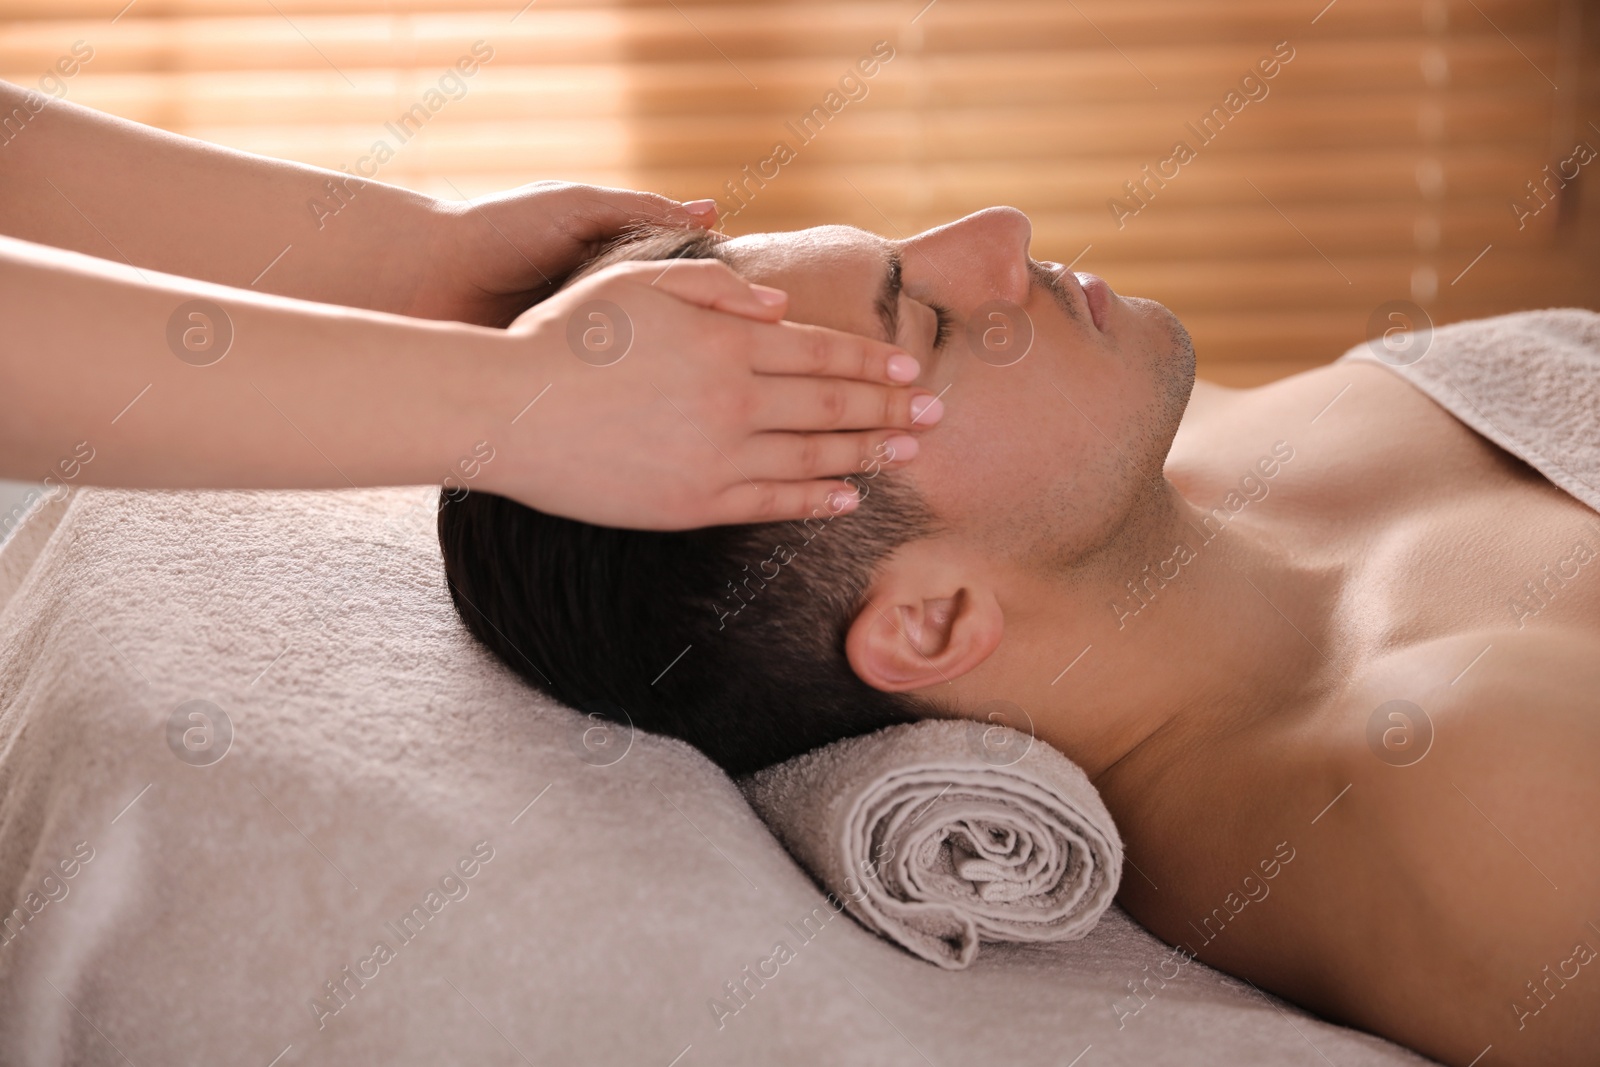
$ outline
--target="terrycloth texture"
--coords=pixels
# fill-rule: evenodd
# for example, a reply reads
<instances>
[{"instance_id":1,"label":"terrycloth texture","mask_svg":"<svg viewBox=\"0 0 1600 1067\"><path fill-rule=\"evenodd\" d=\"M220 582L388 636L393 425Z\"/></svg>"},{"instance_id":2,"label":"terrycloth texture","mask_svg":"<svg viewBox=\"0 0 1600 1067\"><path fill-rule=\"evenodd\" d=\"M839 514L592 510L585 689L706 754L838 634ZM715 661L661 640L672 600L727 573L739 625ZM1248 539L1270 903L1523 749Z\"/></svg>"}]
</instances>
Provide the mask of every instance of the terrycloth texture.
<instances>
[{"instance_id":1,"label":"terrycloth texture","mask_svg":"<svg viewBox=\"0 0 1600 1067\"><path fill-rule=\"evenodd\" d=\"M1487 319L1462 322L1434 329L1427 350L1413 362L1402 365L1417 349L1397 343L1398 357L1382 347L1365 344L1349 349L1340 359L1380 362L1400 374L1468 426L1544 474L1548 479L1591 507L1600 510L1600 314L1583 309L1565 308L1521 312Z\"/></svg>"},{"instance_id":2,"label":"terrycloth texture","mask_svg":"<svg viewBox=\"0 0 1600 1067\"><path fill-rule=\"evenodd\" d=\"M1084 772L1052 747L1008 728L967 721L925 720L838 742L755 774L740 784L753 809L829 893L864 923L927 960L952 970L968 967L981 942L1046 942L1078 939L1090 932L1114 899L1121 872L1122 844L1110 814Z\"/></svg>"},{"instance_id":3,"label":"terrycloth texture","mask_svg":"<svg viewBox=\"0 0 1600 1067\"><path fill-rule=\"evenodd\" d=\"M334 493L142 493L79 489L0 617L0 916L20 906L30 918L0 945L0 1064L34 1067L186 1063L348 1067L382 1064L853 1065L1001 1064L1016 1067L1196 1064L1380 1067L1426 1062L1386 1042L1313 1019L1169 950L1113 908L1084 940L990 947L965 971L935 968L836 913L717 768L688 746L642 734L598 746L587 719L539 697L479 648L460 624L445 593L431 507L434 490ZM231 750L209 767L182 761L206 754L204 727L174 711L194 698L214 702L233 723Z\"/></svg>"}]
</instances>

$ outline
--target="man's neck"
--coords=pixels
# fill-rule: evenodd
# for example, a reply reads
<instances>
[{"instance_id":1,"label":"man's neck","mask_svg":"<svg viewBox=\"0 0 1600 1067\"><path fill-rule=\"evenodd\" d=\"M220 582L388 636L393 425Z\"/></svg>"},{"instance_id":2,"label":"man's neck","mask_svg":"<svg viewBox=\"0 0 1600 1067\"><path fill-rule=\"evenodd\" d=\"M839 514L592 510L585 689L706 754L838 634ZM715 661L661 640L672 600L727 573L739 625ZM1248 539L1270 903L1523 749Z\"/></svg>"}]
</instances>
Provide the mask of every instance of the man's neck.
<instances>
[{"instance_id":1,"label":"man's neck","mask_svg":"<svg viewBox=\"0 0 1600 1067\"><path fill-rule=\"evenodd\" d=\"M982 684L991 693L1003 691L1029 712L1036 735L1070 755L1093 779L1172 734L1230 726L1290 705L1346 668L1330 646L1343 582L1343 568L1306 551L1301 533L1263 509L1244 508L1224 521L1187 500L1164 478L1152 490L1121 536L1101 551L1071 568L1060 583L1021 593L1019 620L1029 624L1007 634L1008 649Z\"/></svg>"}]
</instances>

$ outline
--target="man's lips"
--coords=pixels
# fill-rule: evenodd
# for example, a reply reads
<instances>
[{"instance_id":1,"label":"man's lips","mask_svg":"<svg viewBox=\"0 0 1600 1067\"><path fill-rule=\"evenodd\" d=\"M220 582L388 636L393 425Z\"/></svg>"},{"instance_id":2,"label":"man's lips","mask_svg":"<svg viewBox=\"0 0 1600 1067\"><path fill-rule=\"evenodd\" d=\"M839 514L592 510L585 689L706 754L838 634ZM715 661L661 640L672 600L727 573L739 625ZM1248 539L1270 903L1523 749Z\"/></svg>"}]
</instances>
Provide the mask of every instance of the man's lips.
<instances>
[{"instance_id":1,"label":"man's lips","mask_svg":"<svg viewBox=\"0 0 1600 1067\"><path fill-rule=\"evenodd\" d=\"M1060 264L1052 261L1042 261L1038 265L1050 279L1052 286L1074 304L1080 304L1098 331L1104 333L1109 316L1110 300L1113 294L1108 284L1094 274L1070 272Z\"/></svg>"},{"instance_id":2,"label":"man's lips","mask_svg":"<svg viewBox=\"0 0 1600 1067\"><path fill-rule=\"evenodd\" d=\"M1095 326L1100 332L1104 333L1109 319L1110 302L1114 294L1108 284L1098 276L1087 273L1079 273L1074 276L1085 296L1086 303Z\"/></svg>"}]
</instances>

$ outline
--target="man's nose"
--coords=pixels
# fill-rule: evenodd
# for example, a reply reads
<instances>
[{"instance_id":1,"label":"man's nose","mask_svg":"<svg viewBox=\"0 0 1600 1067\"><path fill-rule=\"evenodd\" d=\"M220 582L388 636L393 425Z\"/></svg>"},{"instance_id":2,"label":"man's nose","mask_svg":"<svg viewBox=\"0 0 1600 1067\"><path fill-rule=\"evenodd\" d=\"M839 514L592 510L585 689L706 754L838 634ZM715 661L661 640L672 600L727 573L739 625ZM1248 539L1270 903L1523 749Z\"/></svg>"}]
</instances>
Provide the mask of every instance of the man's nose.
<instances>
[{"instance_id":1,"label":"man's nose","mask_svg":"<svg viewBox=\"0 0 1600 1067\"><path fill-rule=\"evenodd\" d=\"M1005 205L982 210L917 236L907 243L907 252L923 255L936 270L934 281L949 286L974 305L989 300L1004 300L1019 304L1026 302L1031 282L1028 266L1028 251L1031 238L1031 222L1022 211Z\"/></svg>"}]
</instances>

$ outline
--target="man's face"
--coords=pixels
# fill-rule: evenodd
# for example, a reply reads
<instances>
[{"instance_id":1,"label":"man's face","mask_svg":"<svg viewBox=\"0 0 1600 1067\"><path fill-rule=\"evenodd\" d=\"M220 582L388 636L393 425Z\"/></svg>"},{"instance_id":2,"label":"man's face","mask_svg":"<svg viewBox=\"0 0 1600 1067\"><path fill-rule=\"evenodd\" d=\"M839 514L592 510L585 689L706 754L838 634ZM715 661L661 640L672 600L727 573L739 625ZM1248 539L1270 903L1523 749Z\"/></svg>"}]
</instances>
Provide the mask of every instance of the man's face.
<instances>
[{"instance_id":1,"label":"man's face","mask_svg":"<svg viewBox=\"0 0 1600 1067\"><path fill-rule=\"evenodd\" d=\"M922 433L920 457L897 477L915 486L942 525L989 551L1045 563L1066 563L1110 540L1160 473L1193 384L1194 357L1187 333L1166 308L1151 300L1119 297L1094 275L1074 275L1059 264L1029 259L1030 222L1011 208L992 208L904 240L891 241L843 225L734 238L723 244L731 265L749 279L788 291L790 319L892 340L921 360L919 384L940 394L947 410L940 424Z\"/></svg>"}]
</instances>

